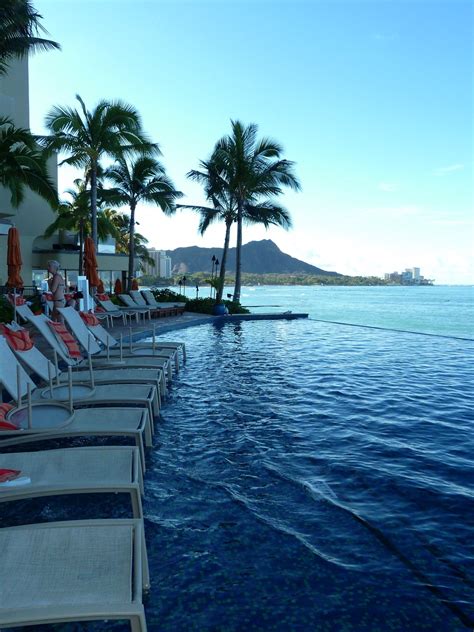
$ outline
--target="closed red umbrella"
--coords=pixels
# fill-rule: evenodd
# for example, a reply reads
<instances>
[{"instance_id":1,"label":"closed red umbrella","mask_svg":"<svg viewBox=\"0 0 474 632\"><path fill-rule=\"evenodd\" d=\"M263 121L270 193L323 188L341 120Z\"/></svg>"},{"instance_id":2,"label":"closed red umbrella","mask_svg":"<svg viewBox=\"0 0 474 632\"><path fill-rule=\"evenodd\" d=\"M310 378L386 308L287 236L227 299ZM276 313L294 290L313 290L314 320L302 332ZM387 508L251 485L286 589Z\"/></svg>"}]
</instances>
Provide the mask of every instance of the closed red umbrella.
<instances>
[{"instance_id":1,"label":"closed red umbrella","mask_svg":"<svg viewBox=\"0 0 474 632\"><path fill-rule=\"evenodd\" d=\"M120 279L118 277L115 282L114 289L114 293L117 295L123 293L122 284Z\"/></svg>"},{"instance_id":2,"label":"closed red umbrella","mask_svg":"<svg viewBox=\"0 0 474 632\"><path fill-rule=\"evenodd\" d=\"M20 273L22 262L18 230L14 227L11 227L8 232L7 253L8 279L6 285L12 288L22 288L24 284Z\"/></svg>"},{"instance_id":3,"label":"closed red umbrella","mask_svg":"<svg viewBox=\"0 0 474 632\"><path fill-rule=\"evenodd\" d=\"M140 290L139 289L138 281L135 279L132 280L131 289L134 291Z\"/></svg>"},{"instance_id":4,"label":"closed red umbrella","mask_svg":"<svg viewBox=\"0 0 474 632\"><path fill-rule=\"evenodd\" d=\"M85 274L89 282L89 286L98 288L100 284L100 280L97 271L97 263L95 247L94 243L91 237L87 237L84 244L84 268Z\"/></svg>"}]
</instances>

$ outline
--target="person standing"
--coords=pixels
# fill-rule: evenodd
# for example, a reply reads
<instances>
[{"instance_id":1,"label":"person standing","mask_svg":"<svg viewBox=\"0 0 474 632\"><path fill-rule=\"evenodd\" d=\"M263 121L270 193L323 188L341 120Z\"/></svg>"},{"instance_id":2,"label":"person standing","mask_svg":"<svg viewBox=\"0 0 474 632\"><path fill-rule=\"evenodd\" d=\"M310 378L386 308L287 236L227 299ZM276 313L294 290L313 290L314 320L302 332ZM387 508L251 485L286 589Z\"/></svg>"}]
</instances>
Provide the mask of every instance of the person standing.
<instances>
[{"instance_id":1,"label":"person standing","mask_svg":"<svg viewBox=\"0 0 474 632\"><path fill-rule=\"evenodd\" d=\"M53 298L53 302L52 319L61 322L62 320L57 308L64 308L66 303L64 294L65 286L65 281L59 271L60 267L59 261L49 260L47 269L48 273L52 275L48 280L48 286Z\"/></svg>"}]
</instances>

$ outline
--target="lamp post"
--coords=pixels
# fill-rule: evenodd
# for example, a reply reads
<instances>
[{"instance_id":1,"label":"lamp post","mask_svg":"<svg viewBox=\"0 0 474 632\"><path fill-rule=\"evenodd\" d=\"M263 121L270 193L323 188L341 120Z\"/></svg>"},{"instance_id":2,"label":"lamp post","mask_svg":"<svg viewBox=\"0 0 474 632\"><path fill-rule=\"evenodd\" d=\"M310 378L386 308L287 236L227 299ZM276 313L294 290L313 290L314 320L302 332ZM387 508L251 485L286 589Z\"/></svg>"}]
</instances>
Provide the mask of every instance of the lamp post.
<instances>
[{"instance_id":1,"label":"lamp post","mask_svg":"<svg viewBox=\"0 0 474 632\"><path fill-rule=\"evenodd\" d=\"M196 284L196 299L200 298L199 297L199 286L197 282Z\"/></svg>"},{"instance_id":2,"label":"lamp post","mask_svg":"<svg viewBox=\"0 0 474 632\"><path fill-rule=\"evenodd\" d=\"M183 291L185 297L186 295L186 276L183 276L182 280L183 286Z\"/></svg>"},{"instance_id":3,"label":"lamp post","mask_svg":"<svg viewBox=\"0 0 474 632\"><path fill-rule=\"evenodd\" d=\"M214 280L215 276L216 276L217 272L218 259L213 255L211 260L212 262L211 280ZM213 298L213 294L215 296L216 289L215 291L215 289L211 284L210 297Z\"/></svg>"},{"instance_id":4,"label":"lamp post","mask_svg":"<svg viewBox=\"0 0 474 632\"><path fill-rule=\"evenodd\" d=\"M220 263L218 259L216 257L215 264L215 277L217 281L218 275L218 270ZM217 290L215 287L215 298L217 295Z\"/></svg>"},{"instance_id":5,"label":"lamp post","mask_svg":"<svg viewBox=\"0 0 474 632\"><path fill-rule=\"evenodd\" d=\"M178 282L179 288L179 294L183 293L182 292L181 289L182 291L182 281L180 278Z\"/></svg>"}]
</instances>

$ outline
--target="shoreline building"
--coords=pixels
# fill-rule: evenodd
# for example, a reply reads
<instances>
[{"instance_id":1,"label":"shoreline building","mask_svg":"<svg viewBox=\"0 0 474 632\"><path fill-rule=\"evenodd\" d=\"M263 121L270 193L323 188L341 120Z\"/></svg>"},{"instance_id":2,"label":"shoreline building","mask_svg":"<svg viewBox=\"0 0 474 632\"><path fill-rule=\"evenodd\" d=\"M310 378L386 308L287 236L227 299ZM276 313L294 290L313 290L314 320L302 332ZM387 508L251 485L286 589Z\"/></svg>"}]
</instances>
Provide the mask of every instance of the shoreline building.
<instances>
[{"instance_id":1,"label":"shoreline building","mask_svg":"<svg viewBox=\"0 0 474 632\"><path fill-rule=\"evenodd\" d=\"M149 257L154 261L154 266L145 262L141 265L144 275L151 276L155 276L168 279L172 277L171 271L172 267L171 260L166 251L153 248L147 249Z\"/></svg>"},{"instance_id":2,"label":"shoreline building","mask_svg":"<svg viewBox=\"0 0 474 632\"><path fill-rule=\"evenodd\" d=\"M40 286L42 280L46 278L47 261L53 259L59 262L68 284L75 284L77 280L79 261L78 234L65 231L61 231L46 240L43 236L46 229L56 219L56 215L47 202L35 193L26 188L24 202L17 208L11 207L9 190L0 186L0 287L4 286L8 277L6 259L8 230L13 225L19 230L21 254L23 262L21 273L25 287ZM29 104L29 85L28 58L11 61L8 73L0 77L0 116L10 117L16 127L30 129ZM115 254L115 240L110 239L99 245L97 258L100 276L106 288L112 288L117 277L124 281L128 270L128 254ZM57 156L52 156L48 163L48 172L57 189L58 183Z\"/></svg>"},{"instance_id":3,"label":"shoreline building","mask_svg":"<svg viewBox=\"0 0 474 632\"><path fill-rule=\"evenodd\" d=\"M425 279L420 273L420 267L413 267L411 268L407 268L401 273L397 272L387 273L384 274L384 281L390 282L398 284L409 285L431 285L433 280Z\"/></svg>"}]
</instances>

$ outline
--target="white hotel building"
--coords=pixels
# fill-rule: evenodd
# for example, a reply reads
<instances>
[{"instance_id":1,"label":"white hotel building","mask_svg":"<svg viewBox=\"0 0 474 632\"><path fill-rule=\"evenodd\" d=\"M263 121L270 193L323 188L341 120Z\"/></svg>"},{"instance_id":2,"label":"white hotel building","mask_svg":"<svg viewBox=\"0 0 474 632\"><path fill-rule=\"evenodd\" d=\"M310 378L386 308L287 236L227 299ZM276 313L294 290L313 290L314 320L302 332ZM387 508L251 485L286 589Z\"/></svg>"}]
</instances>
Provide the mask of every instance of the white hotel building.
<instances>
[{"instance_id":1,"label":"white hotel building","mask_svg":"<svg viewBox=\"0 0 474 632\"><path fill-rule=\"evenodd\" d=\"M149 255L154 261L154 266L147 263L142 263L143 275L157 276L163 278L171 278L172 274L171 273L172 266L171 265L171 259L164 250L159 250L152 248L147 250Z\"/></svg>"}]
</instances>

